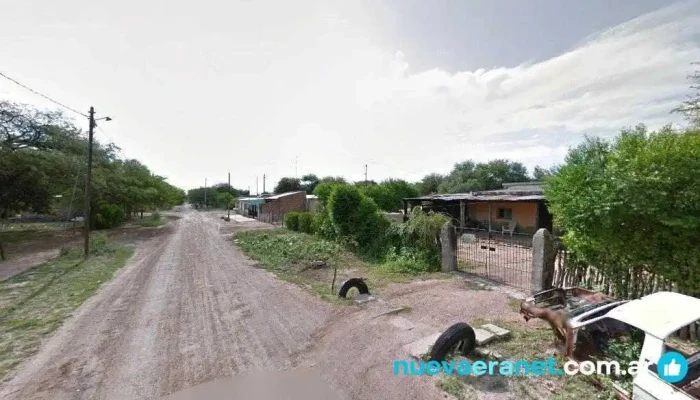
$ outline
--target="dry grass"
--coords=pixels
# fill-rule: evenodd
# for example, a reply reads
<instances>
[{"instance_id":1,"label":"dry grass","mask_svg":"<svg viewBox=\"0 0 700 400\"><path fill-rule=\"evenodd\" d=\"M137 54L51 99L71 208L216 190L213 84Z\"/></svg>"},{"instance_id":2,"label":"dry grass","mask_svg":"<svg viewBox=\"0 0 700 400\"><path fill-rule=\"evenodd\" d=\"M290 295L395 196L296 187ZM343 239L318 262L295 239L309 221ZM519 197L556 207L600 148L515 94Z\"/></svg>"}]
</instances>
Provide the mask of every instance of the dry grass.
<instances>
[{"instance_id":1,"label":"dry grass","mask_svg":"<svg viewBox=\"0 0 700 400\"><path fill-rule=\"evenodd\" d=\"M43 337L56 329L79 306L89 297L120 268L125 264L133 251L128 248L118 248L111 251L107 251L84 262L79 252L71 251L64 255L0 283L0 350L0 380L19 363L36 352Z\"/></svg>"}]
</instances>

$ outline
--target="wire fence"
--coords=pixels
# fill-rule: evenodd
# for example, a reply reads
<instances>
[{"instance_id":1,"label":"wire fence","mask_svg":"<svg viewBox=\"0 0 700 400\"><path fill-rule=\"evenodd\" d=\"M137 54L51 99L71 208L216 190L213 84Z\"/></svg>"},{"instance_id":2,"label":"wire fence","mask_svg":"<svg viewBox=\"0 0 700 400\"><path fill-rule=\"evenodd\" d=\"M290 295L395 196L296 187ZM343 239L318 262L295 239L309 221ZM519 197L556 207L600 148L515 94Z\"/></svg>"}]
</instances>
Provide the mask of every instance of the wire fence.
<instances>
[{"instance_id":1,"label":"wire fence","mask_svg":"<svg viewBox=\"0 0 700 400\"><path fill-rule=\"evenodd\" d=\"M532 255L532 234L507 234L479 229L463 229L460 233L457 249L458 270L482 276L490 280L529 291L531 287Z\"/></svg>"}]
</instances>

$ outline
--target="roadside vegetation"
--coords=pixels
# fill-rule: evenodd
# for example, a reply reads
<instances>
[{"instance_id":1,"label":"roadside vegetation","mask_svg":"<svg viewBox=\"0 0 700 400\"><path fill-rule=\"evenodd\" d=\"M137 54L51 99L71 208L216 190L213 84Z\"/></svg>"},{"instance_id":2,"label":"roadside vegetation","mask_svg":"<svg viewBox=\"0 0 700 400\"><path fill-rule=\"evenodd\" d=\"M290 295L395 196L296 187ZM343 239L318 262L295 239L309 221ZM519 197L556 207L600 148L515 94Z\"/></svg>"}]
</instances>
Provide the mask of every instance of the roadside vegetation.
<instances>
[{"instance_id":1,"label":"roadside vegetation","mask_svg":"<svg viewBox=\"0 0 700 400\"><path fill-rule=\"evenodd\" d=\"M272 271L282 279L295 283L327 300L335 300L340 286L346 280L352 277L364 277L373 294L387 284L393 282L409 282L414 279L440 279L450 275L439 273L430 273L418 275L399 274L389 269L384 265L355 254L339 243L314 235L291 231L284 228L266 230L242 231L235 234L235 242L244 252L259 263L259 267ZM326 265L316 269L312 264L313 261L323 261ZM335 271L337 273L333 292L331 288Z\"/></svg>"},{"instance_id":2,"label":"roadside vegetation","mask_svg":"<svg viewBox=\"0 0 700 400\"><path fill-rule=\"evenodd\" d=\"M105 282L112 278L113 274L124 265L132 253L131 248L117 246L109 242L105 235L95 235L91 243L93 256L85 261L79 248L64 248L59 257L23 273L14 276L0 283L0 380L19 363L37 351L43 337L52 332L61 325L64 320Z\"/></svg>"},{"instance_id":3,"label":"roadside vegetation","mask_svg":"<svg viewBox=\"0 0 700 400\"><path fill-rule=\"evenodd\" d=\"M0 226L17 214L26 212L47 215L53 218L66 221L77 216L84 216L84 183L87 143L86 135L59 112L42 110L25 105L8 101L0 101L0 216ZM120 149L111 143L95 142L93 154L92 208L90 223L94 229L105 229L115 227L145 211L168 209L183 202L186 193L166 182L166 178L156 175L140 162L133 159L125 159L119 156Z\"/></svg>"},{"instance_id":4,"label":"roadside vegetation","mask_svg":"<svg viewBox=\"0 0 700 400\"><path fill-rule=\"evenodd\" d=\"M566 232L562 239L570 255L570 268L582 277L581 281L572 283L596 288L620 298L636 298L655 291L670 289L694 296L700 296L700 260L697 249L700 236L700 130L674 130L668 127L652 133L641 125L633 129L624 131L613 141L589 138L583 144L571 150L559 172L546 180L545 190L556 224ZM595 268L596 279L585 273L589 266Z\"/></svg>"}]
</instances>

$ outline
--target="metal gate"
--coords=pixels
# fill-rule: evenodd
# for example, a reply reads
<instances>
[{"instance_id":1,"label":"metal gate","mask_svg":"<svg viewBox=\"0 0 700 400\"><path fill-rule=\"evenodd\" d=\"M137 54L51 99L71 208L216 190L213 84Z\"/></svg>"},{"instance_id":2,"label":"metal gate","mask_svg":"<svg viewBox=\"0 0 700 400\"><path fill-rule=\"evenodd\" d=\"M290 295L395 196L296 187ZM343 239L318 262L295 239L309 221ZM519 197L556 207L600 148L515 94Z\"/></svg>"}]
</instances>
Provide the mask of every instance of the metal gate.
<instances>
[{"instance_id":1,"label":"metal gate","mask_svg":"<svg viewBox=\"0 0 700 400\"><path fill-rule=\"evenodd\" d=\"M457 250L458 270L478 275L500 283L529 291L531 280L532 256L532 235L514 233L513 235L478 229L463 229L459 236Z\"/></svg>"}]
</instances>

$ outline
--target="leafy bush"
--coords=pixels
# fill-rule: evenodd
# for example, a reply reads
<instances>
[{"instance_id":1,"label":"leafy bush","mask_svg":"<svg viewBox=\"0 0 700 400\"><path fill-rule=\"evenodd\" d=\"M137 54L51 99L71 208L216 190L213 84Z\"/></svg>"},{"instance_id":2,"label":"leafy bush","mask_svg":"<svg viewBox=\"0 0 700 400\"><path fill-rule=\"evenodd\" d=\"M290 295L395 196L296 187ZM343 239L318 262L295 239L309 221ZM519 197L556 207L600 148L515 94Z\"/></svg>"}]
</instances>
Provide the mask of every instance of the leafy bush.
<instances>
[{"instance_id":1,"label":"leafy bush","mask_svg":"<svg viewBox=\"0 0 700 400\"><path fill-rule=\"evenodd\" d=\"M315 234L329 240L334 240L338 237L336 233L328 212L323 206L320 206L319 211L313 214L314 218L314 230Z\"/></svg>"},{"instance_id":2,"label":"leafy bush","mask_svg":"<svg viewBox=\"0 0 700 400\"><path fill-rule=\"evenodd\" d=\"M323 260L329 263L336 262L342 249L338 243L303 234L276 229L272 230L244 231L237 234L238 245L246 252L266 266L272 269L281 271L288 270L295 264L312 260Z\"/></svg>"},{"instance_id":3,"label":"leafy bush","mask_svg":"<svg viewBox=\"0 0 700 400\"><path fill-rule=\"evenodd\" d=\"M439 271L440 267L439 263L432 263L428 261L431 257L429 255L412 248L403 247L398 250L392 248L388 252L384 263L382 264L382 268L389 272L414 274Z\"/></svg>"},{"instance_id":4,"label":"leafy bush","mask_svg":"<svg viewBox=\"0 0 700 400\"><path fill-rule=\"evenodd\" d=\"M300 213L298 212L290 212L285 215L284 224L287 229L294 231L299 231L300 227Z\"/></svg>"},{"instance_id":5,"label":"leafy bush","mask_svg":"<svg viewBox=\"0 0 700 400\"><path fill-rule=\"evenodd\" d=\"M314 221L314 215L308 212L304 212L299 214L299 222L298 220L299 227L299 231L309 234L314 234L315 230Z\"/></svg>"},{"instance_id":6,"label":"leafy bush","mask_svg":"<svg viewBox=\"0 0 700 400\"><path fill-rule=\"evenodd\" d=\"M384 243L385 234L390 222L379 213L376 204L370 199L366 197L355 187L345 185L335 187L328 201L328 212L332 223L337 235L345 241L358 247L363 251L369 254L378 255Z\"/></svg>"},{"instance_id":7,"label":"leafy bush","mask_svg":"<svg viewBox=\"0 0 700 400\"><path fill-rule=\"evenodd\" d=\"M396 252L403 254L404 249L415 257L419 256L424 257L424 263L431 265L439 265L441 256L440 252L441 248L439 238L440 230L449 219L448 217L442 214L431 212L426 213L419 209L414 208L408 220L404 223L393 223L388 230L387 235L389 242Z\"/></svg>"},{"instance_id":8,"label":"leafy bush","mask_svg":"<svg viewBox=\"0 0 700 400\"><path fill-rule=\"evenodd\" d=\"M99 255L111 253L115 252L117 248L111 242L106 234L95 234L91 235L90 246L90 255Z\"/></svg>"},{"instance_id":9,"label":"leafy bush","mask_svg":"<svg viewBox=\"0 0 700 400\"><path fill-rule=\"evenodd\" d=\"M117 205L105 202L99 202L96 208L95 219L95 229L107 229L116 227L122 224L126 221L126 214L123 208Z\"/></svg>"},{"instance_id":10,"label":"leafy bush","mask_svg":"<svg viewBox=\"0 0 700 400\"><path fill-rule=\"evenodd\" d=\"M626 130L613 142L590 138L569 153L559 173L545 180L545 192L557 225L565 229L564 244L583 262L595 267L612 281L615 295L621 297L634 297L638 295L636 285L630 285L634 280L628 277L631 268L640 269L634 275L645 273L654 274L677 284L680 291L692 295L700 295L700 259L696 250L700 239L700 131L691 131L679 133L668 129L649 133L643 125L633 130Z\"/></svg>"},{"instance_id":11,"label":"leafy bush","mask_svg":"<svg viewBox=\"0 0 700 400\"><path fill-rule=\"evenodd\" d=\"M378 184L368 185L361 187L362 192L376 203L379 209L390 212L400 210L402 206L402 198L417 197L418 192L415 186L405 181L398 179L389 179Z\"/></svg>"}]
</instances>

